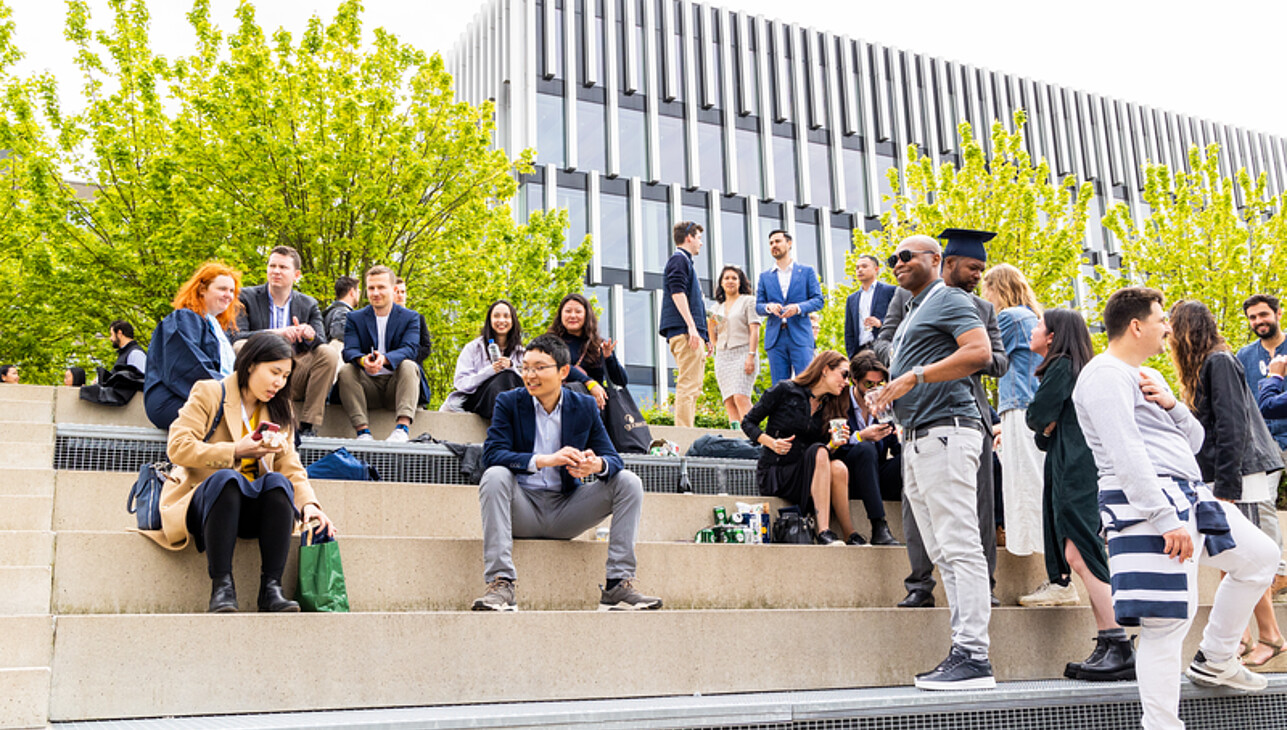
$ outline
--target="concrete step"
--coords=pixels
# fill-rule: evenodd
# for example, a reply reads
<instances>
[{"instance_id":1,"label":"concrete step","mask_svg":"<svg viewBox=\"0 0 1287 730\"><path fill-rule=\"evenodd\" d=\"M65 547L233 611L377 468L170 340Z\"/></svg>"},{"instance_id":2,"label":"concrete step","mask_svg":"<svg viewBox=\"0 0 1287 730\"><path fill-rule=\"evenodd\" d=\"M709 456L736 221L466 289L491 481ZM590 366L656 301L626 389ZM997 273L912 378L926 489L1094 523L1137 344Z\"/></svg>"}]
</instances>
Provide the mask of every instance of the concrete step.
<instances>
[{"instance_id":1,"label":"concrete step","mask_svg":"<svg viewBox=\"0 0 1287 730\"><path fill-rule=\"evenodd\" d=\"M950 648L947 609L904 611L884 609L682 611L664 610L629 614L591 612L303 614L65 616L58 618L49 713L53 721L520 701L636 697L909 685L915 673L929 670ZM1066 661L1084 659L1092 647L1095 626L1089 608L1043 609L1006 608L991 613L992 661L999 681L1060 677ZM1194 652L1208 613L1201 607L1186 645L1185 656ZM1042 637L1038 640L1007 640L1003 637Z\"/></svg>"},{"instance_id":2,"label":"concrete step","mask_svg":"<svg viewBox=\"0 0 1287 730\"><path fill-rule=\"evenodd\" d=\"M6 420L0 420L0 443L7 443L17 449L22 449L27 444L54 444L55 426L51 423L36 423L8 420L9 414L4 411L0 411Z\"/></svg>"},{"instance_id":3,"label":"concrete step","mask_svg":"<svg viewBox=\"0 0 1287 730\"><path fill-rule=\"evenodd\" d=\"M48 713L51 680L51 670L47 667L0 669L0 728L45 728L49 720Z\"/></svg>"},{"instance_id":4,"label":"concrete step","mask_svg":"<svg viewBox=\"0 0 1287 730\"><path fill-rule=\"evenodd\" d=\"M11 530L49 530L52 524L53 498L44 496L25 496L5 495L0 497L0 531Z\"/></svg>"},{"instance_id":5,"label":"concrete step","mask_svg":"<svg viewBox=\"0 0 1287 730\"><path fill-rule=\"evenodd\" d=\"M124 407L108 407L80 400L76 388L58 387L53 419L58 423L151 427L144 410L142 397L136 396ZM487 422L475 414L417 410L411 432L413 436L427 432L439 438L462 443L481 443L486 437ZM745 437L741 431L714 429L690 429L671 426L649 426L654 438L664 438L674 441L685 451L701 434L716 433L735 438ZM355 434L342 406L328 404L324 421L318 430L319 435L328 437L351 438ZM377 438L383 438L394 428L395 416L389 411L375 411L370 414L372 431ZM296 402L296 413L300 411L302 404Z\"/></svg>"},{"instance_id":6,"label":"concrete step","mask_svg":"<svg viewBox=\"0 0 1287 730\"><path fill-rule=\"evenodd\" d=\"M0 591L0 616L38 614L47 616L50 612L50 598L52 583L52 569L47 565L14 567L0 566L0 586L4 586L4 590Z\"/></svg>"},{"instance_id":7,"label":"concrete step","mask_svg":"<svg viewBox=\"0 0 1287 730\"><path fill-rule=\"evenodd\" d=\"M646 542L636 545L641 588L677 608L760 608L891 607L905 595L902 583L908 569L905 549L892 547L755 546ZM210 592L205 556L190 549L177 553L165 552L140 535L123 532L62 531L56 539L53 602L55 614L204 612ZM484 590L482 544L478 539L342 537L340 542L351 607L357 611L466 610ZM597 606L608 544L590 541L518 540L514 549L520 607L529 610L589 609ZM1011 606L1040 583L1045 573L1040 559L999 555L997 596ZM243 610L252 610L258 584L259 558L255 543L242 540L234 557L234 573ZM294 592L296 556L292 555L283 582ZM1212 591L1204 574L1202 597L1208 601ZM941 587L935 590L940 605L945 605Z\"/></svg>"},{"instance_id":8,"label":"concrete step","mask_svg":"<svg viewBox=\"0 0 1287 730\"><path fill-rule=\"evenodd\" d=\"M439 485L387 482L356 482L319 480L313 484L326 512L346 535L481 538L477 485ZM57 472L53 522L56 530L121 530L136 527L136 519L123 508L136 474L116 472L90 472L63 470ZM638 538L647 541L692 540L697 531L712 524L714 507L721 506L731 515L739 502L768 502L774 515L785 503L778 499L706 495L645 493ZM861 502L850 502L851 514L860 532L869 537L870 525ZM902 539L900 503L885 504L891 530ZM592 537L595 530L589 530L585 537Z\"/></svg>"},{"instance_id":9,"label":"concrete step","mask_svg":"<svg viewBox=\"0 0 1287 730\"><path fill-rule=\"evenodd\" d=\"M10 449L6 457L6 468L24 468L47 469L51 468L53 464L54 445L51 439L49 443L33 444L25 444Z\"/></svg>"},{"instance_id":10,"label":"concrete step","mask_svg":"<svg viewBox=\"0 0 1287 730\"><path fill-rule=\"evenodd\" d=\"M31 496L53 497L54 493L55 473L50 464L37 467L6 467L0 468L0 495Z\"/></svg>"},{"instance_id":11,"label":"concrete step","mask_svg":"<svg viewBox=\"0 0 1287 730\"><path fill-rule=\"evenodd\" d=\"M16 567L21 566L49 566L53 559L54 532L48 531L24 531L0 530L0 566Z\"/></svg>"},{"instance_id":12,"label":"concrete step","mask_svg":"<svg viewBox=\"0 0 1287 730\"><path fill-rule=\"evenodd\" d=\"M29 616L0 616L0 669L7 669L33 667L49 667L52 658L54 619L51 615L31 615Z\"/></svg>"}]
</instances>

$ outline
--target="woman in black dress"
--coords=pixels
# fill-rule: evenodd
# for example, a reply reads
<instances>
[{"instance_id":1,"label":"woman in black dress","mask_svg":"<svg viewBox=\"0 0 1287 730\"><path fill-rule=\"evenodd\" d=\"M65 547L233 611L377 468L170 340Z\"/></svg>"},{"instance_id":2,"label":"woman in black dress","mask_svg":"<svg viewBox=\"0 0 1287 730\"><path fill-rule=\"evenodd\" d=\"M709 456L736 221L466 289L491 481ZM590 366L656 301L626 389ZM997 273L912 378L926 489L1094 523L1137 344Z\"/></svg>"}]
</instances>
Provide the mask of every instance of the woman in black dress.
<instances>
[{"instance_id":1,"label":"woman in black dress","mask_svg":"<svg viewBox=\"0 0 1287 730\"><path fill-rule=\"evenodd\" d=\"M1033 431L1038 448L1045 451L1043 497L1043 540L1047 575L1052 584L1069 585L1071 572L1077 573L1086 587L1098 630L1095 650L1086 661L1067 664L1065 677L1098 681L1134 679L1134 651L1130 640L1115 619L1109 582L1110 576L1104 543L1100 535L1097 466L1079 425L1071 395L1079 373L1094 354L1087 326L1079 312L1067 309L1047 309L1032 331L1030 342L1032 352L1044 358L1034 373L1041 381L1025 413L1027 427Z\"/></svg>"},{"instance_id":2,"label":"woman in black dress","mask_svg":"<svg viewBox=\"0 0 1287 730\"><path fill-rule=\"evenodd\" d=\"M750 439L764 446L757 467L757 484L762 495L778 497L801 508L804 514L816 513L819 544L843 545L837 533L830 528L833 511L841 532L857 542L849 512L848 471L842 460L832 460L832 451L849 439L847 424L834 434L829 432L829 420L846 418L840 397L849 378L849 365L844 355L834 351L824 351L816 356L809 366L794 379L780 381L767 391L745 416L741 427ZM767 424L762 431L760 425L767 417Z\"/></svg>"}]
</instances>

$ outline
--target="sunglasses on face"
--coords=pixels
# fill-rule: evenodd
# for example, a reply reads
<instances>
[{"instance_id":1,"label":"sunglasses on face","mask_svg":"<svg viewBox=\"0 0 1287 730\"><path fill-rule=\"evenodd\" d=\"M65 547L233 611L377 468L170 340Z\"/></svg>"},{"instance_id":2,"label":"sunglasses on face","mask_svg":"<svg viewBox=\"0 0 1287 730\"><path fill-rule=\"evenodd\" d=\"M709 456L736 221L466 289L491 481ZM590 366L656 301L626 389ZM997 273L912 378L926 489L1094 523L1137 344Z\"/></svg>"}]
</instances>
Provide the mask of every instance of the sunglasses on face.
<instances>
[{"instance_id":1,"label":"sunglasses on face","mask_svg":"<svg viewBox=\"0 0 1287 730\"><path fill-rule=\"evenodd\" d=\"M887 263L891 268L895 266L900 262L905 263L909 262L914 256L924 254L932 254L932 251L916 250L905 249L892 255L887 259Z\"/></svg>"},{"instance_id":2,"label":"sunglasses on face","mask_svg":"<svg viewBox=\"0 0 1287 730\"><path fill-rule=\"evenodd\" d=\"M859 383L863 388L868 389L884 385L886 381L882 380L869 380L865 379L860 381L855 380L854 382Z\"/></svg>"}]
</instances>

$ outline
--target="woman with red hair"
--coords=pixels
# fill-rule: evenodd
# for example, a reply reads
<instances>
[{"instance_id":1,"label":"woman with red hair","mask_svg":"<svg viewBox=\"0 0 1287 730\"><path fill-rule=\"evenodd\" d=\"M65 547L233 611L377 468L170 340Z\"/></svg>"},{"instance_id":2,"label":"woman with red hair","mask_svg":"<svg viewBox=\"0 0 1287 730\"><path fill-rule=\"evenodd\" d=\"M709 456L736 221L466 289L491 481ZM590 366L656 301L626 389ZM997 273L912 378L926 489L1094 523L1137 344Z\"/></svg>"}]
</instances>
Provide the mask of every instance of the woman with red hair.
<instances>
[{"instance_id":1,"label":"woman with red hair","mask_svg":"<svg viewBox=\"0 0 1287 730\"><path fill-rule=\"evenodd\" d=\"M225 332L235 330L241 273L219 261L203 263L179 289L172 303L175 311L164 318L152 334L144 383L144 402L148 419L159 428L168 429L187 400L194 382L206 379L221 379L232 373L235 354Z\"/></svg>"}]
</instances>

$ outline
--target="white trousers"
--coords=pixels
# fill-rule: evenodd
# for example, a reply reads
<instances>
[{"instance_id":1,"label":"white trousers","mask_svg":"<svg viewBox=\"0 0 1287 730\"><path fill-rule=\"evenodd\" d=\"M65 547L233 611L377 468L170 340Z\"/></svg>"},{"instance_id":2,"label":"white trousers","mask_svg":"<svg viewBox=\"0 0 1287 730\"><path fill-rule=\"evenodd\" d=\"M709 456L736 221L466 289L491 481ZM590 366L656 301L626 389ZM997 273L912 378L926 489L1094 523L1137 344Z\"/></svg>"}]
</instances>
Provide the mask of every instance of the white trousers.
<instances>
[{"instance_id":1,"label":"white trousers","mask_svg":"<svg viewBox=\"0 0 1287 730\"><path fill-rule=\"evenodd\" d=\"M1142 723L1143 730L1183 730L1185 724L1179 719L1180 675L1185 667L1182 646L1198 604L1198 564L1215 567L1227 573L1217 589L1199 648L1210 662L1223 662L1236 657L1239 641L1257 602L1271 584L1277 566L1279 552L1273 541L1246 519L1233 504L1221 501L1236 547L1211 557L1202 548L1204 537L1197 533L1193 509L1187 527L1195 545L1195 558L1186 563L1189 597L1189 619L1142 618L1136 663L1138 684L1143 712Z\"/></svg>"},{"instance_id":2,"label":"white trousers","mask_svg":"<svg viewBox=\"0 0 1287 730\"><path fill-rule=\"evenodd\" d=\"M1001 414L1002 439L1000 452L1002 488L1004 507L1006 549L1013 554L1023 556L1044 551L1042 508L1044 454L1036 446L1033 433L1025 423L1026 409L1010 409Z\"/></svg>"}]
</instances>

